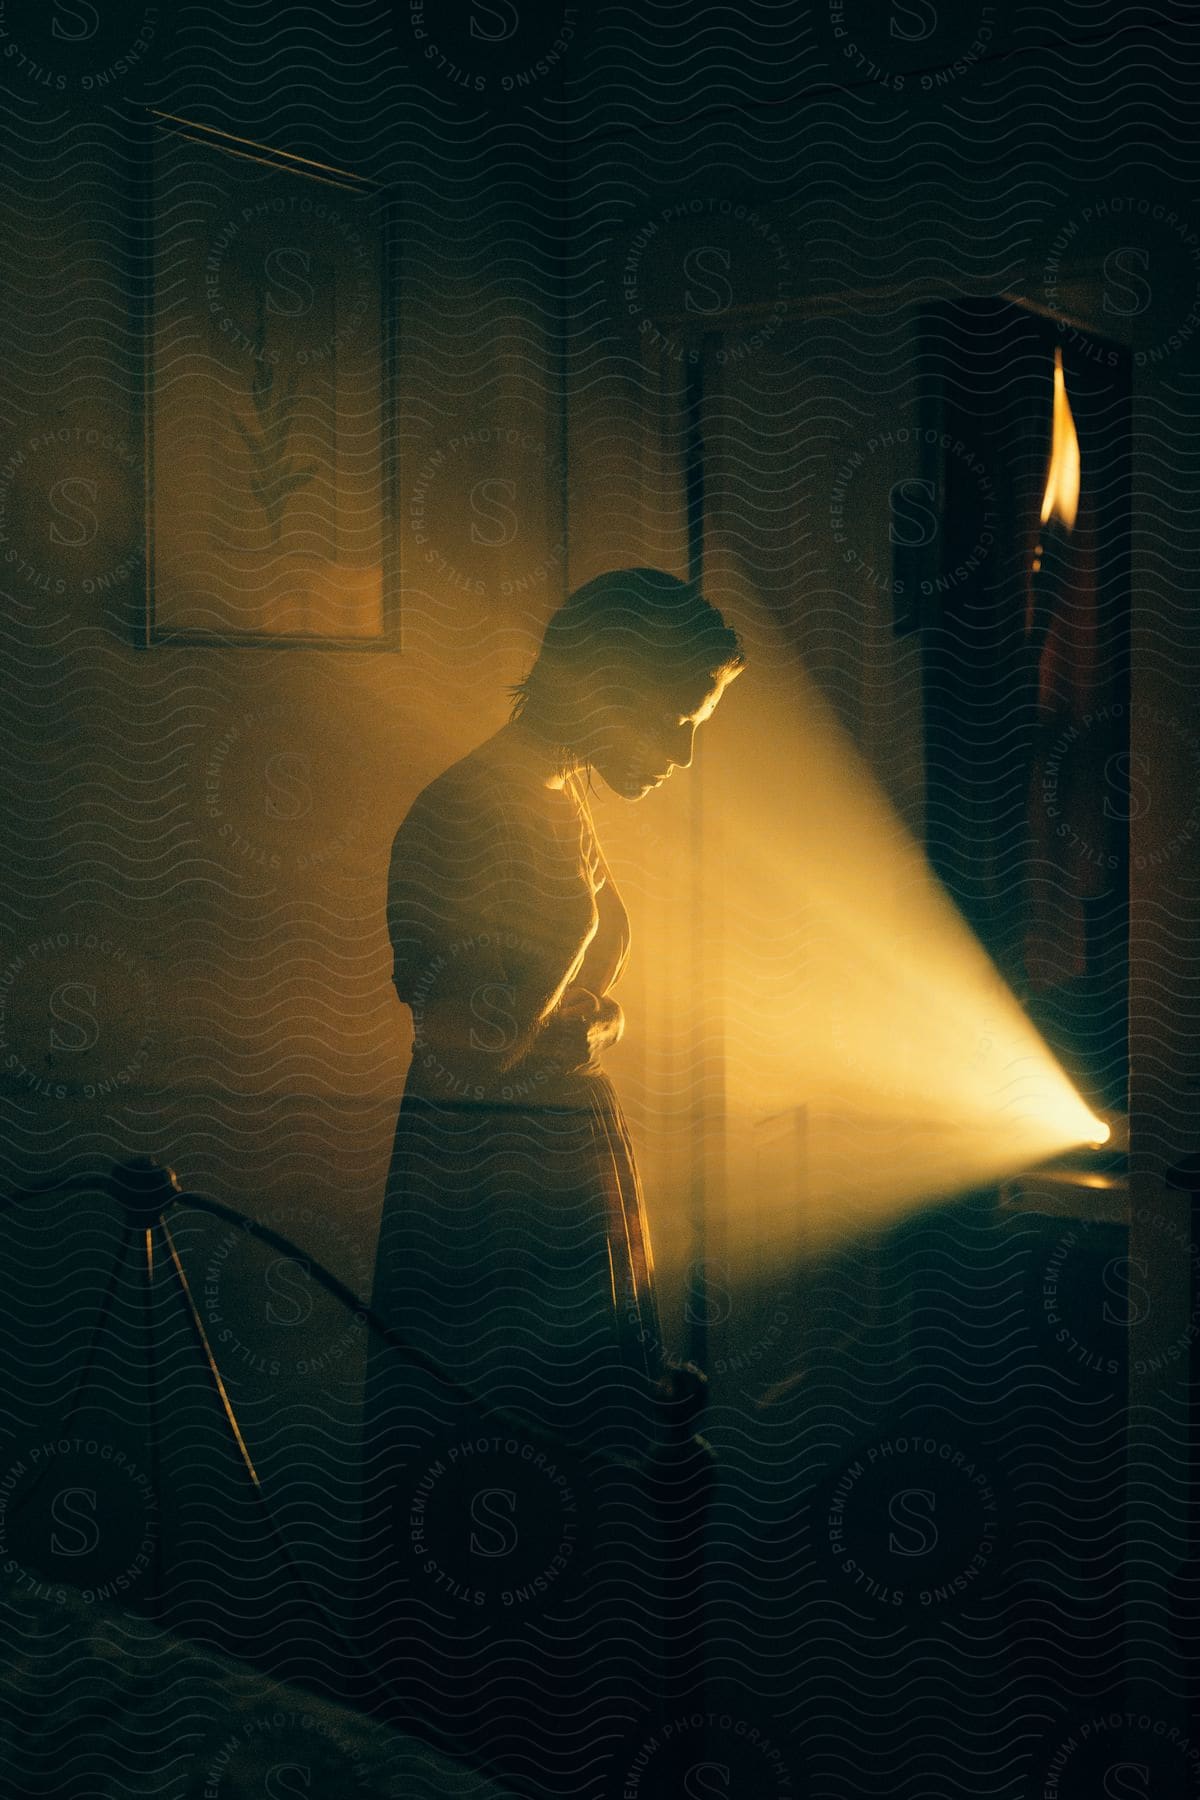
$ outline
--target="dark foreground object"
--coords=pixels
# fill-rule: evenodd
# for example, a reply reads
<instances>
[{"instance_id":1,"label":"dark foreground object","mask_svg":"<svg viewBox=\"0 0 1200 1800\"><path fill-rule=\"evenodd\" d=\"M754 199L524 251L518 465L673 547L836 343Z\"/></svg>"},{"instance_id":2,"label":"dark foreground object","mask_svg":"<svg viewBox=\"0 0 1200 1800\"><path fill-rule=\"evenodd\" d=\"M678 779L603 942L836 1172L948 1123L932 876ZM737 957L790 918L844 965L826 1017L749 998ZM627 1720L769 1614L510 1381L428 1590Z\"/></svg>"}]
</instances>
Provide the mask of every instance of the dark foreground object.
<instances>
[{"instance_id":1,"label":"dark foreground object","mask_svg":"<svg viewBox=\"0 0 1200 1800\"><path fill-rule=\"evenodd\" d=\"M164 1633L142 1617L93 1606L69 1589L50 1600L22 1594L20 1586L0 1575L0 1784L7 1799L131 1800L168 1793L182 1800L261 1800L262 1795L300 1793L314 1800L502 1800L502 1790L470 1768L456 1766L429 1747L296 1688L273 1681Z\"/></svg>"}]
</instances>

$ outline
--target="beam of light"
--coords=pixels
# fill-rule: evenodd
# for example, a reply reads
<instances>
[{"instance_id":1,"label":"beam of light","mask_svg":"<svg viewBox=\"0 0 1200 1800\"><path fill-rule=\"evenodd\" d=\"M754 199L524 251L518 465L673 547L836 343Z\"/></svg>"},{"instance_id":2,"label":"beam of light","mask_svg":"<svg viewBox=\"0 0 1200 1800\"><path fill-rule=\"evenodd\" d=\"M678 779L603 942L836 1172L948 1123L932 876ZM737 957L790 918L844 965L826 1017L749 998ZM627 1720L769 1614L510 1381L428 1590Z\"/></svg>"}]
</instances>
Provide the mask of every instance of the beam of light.
<instances>
[{"instance_id":1,"label":"beam of light","mask_svg":"<svg viewBox=\"0 0 1200 1800\"><path fill-rule=\"evenodd\" d=\"M1034 1027L954 905L865 762L744 581L734 592L732 559L707 588L744 632L751 662L701 736L704 821L698 867L682 785L627 812L647 815L632 836L619 808L605 807L603 830L633 920L634 955L642 964L646 1087L640 1110L649 1139L674 1104L686 1133L684 1090L710 1092L722 1121L707 1169L709 1252L759 1271L772 1258L816 1253L931 1203L997 1182L1078 1147L1099 1145L1109 1134ZM648 1173L660 1263L686 1238L686 1219L668 1212L685 1179L685 1161L669 1150ZM675 942L694 882L704 888L700 992ZM908 762L920 765L919 718L912 718ZM651 843L650 808L663 839Z\"/></svg>"},{"instance_id":2,"label":"beam of light","mask_svg":"<svg viewBox=\"0 0 1200 1800\"><path fill-rule=\"evenodd\" d=\"M794 652L736 555L714 544L707 590L745 635L750 665L697 736L697 765L634 806L611 796L598 781L593 806L607 859L632 921L631 961L616 993L627 1013L626 1039L604 1058L634 1128L660 1270L671 1278L695 1254L688 1200L696 1137L705 1140L709 1237L703 1252L757 1277L773 1260L816 1254L966 1191L994 1184L1068 1151L1107 1142L1109 1127L1098 1119L1025 1014L931 870L918 843L921 718L912 706L902 767L885 768L892 801ZM413 681L412 703L421 721L425 779L503 721L503 684L522 672L535 644L534 625L500 639L449 686L440 640L412 647L429 660L430 682ZM914 645L913 666L892 690L864 656L863 731L904 738L899 687L917 688ZM701 892L700 957L693 956L693 895ZM703 786L703 829L694 836L692 804Z\"/></svg>"}]
</instances>

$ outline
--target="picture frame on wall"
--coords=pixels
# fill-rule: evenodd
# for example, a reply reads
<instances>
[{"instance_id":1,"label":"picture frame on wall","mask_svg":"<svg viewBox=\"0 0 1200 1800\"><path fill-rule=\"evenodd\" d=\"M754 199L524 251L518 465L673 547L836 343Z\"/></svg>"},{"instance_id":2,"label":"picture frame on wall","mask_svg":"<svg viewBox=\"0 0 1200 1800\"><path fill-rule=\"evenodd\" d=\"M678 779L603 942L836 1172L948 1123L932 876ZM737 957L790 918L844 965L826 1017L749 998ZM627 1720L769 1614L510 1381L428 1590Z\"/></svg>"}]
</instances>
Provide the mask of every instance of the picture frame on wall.
<instances>
[{"instance_id":1,"label":"picture frame on wall","mask_svg":"<svg viewBox=\"0 0 1200 1800\"><path fill-rule=\"evenodd\" d=\"M364 177L156 113L147 119L142 187L144 413L147 543L143 642L394 650L400 647L395 390L395 227L392 195Z\"/></svg>"}]
</instances>

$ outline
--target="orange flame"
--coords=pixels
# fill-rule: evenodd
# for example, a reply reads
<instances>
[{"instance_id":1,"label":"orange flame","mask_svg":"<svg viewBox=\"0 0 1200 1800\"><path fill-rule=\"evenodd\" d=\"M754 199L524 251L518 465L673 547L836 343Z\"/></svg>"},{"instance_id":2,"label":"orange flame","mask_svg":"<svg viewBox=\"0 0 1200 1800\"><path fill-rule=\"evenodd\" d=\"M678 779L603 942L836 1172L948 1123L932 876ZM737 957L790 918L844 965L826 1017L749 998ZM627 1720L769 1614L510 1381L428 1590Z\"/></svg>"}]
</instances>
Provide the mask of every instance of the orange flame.
<instances>
[{"instance_id":1,"label":"orange flame","mask_svg":"<svg viewBox=\"0 0 1200 1800\"><path fill-rule=\"evenodd\" d=\"M1040 515L1043 525L1055 516L1070 530L1075 526L1080 486L1080 453L1075 423L1066 390L1061 349L1056 349L1054 376L1052 442L1050 461Z\"/></svg>"}]
</instances>

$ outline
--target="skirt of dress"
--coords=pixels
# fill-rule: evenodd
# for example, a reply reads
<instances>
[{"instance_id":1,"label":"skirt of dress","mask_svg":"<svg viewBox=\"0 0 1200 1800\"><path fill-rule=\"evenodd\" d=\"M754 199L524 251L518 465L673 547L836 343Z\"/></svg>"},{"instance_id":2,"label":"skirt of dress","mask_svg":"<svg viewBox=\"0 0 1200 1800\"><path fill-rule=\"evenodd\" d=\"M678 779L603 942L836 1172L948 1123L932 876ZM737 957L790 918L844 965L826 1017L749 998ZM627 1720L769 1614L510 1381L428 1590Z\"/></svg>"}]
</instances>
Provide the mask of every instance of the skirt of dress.
<instances>
[{"instance_id":1,"label":"skirt of dress","mask_svg":"<svg viewBox=\"0 0 1200 1800\"><path fill-rule=\"evenodd\" d=\"M549 1107L456 1104L406 1092L398 1122L377 1258L373 1306L392 1328L474 1398L448 1388L412 1357L373 1338L364 1397L361 1640L392 1698L387 1716L458 1753L479 1756L517 1792L539 1796L576 1790L563 1761L596 1766L595 1720L623 1717L652 1680L654 1634L647 1606L652 1548L639 1460L651 1446L662 1353L641 1190L624 1121L608 1078L598 1073L577 1081L577 1104Z\"/></svg>"},{"instance_id":2,"label":"skirt of dress","mask_svg":"<svg viewBox=\"0 0 1200 1800\"><path fill-rule=\"evenodd\" d=\"M577 1078L575 1104L546 1106L468 1104L407 1092L399 1114L377 1254L372 1306L389 1325L484 1403L526 1419L538 1432L634 1456L644 1447L654 1383L661 1373L662 1351L643 1198L625 1122L608 1076L599 1072ZM370 1453L372 1428L395 1433L414 1404L420 1415L431 1389L401 1354L375 1343L369 1356L365 1426Z\"/></svg>"}]
</instances>

